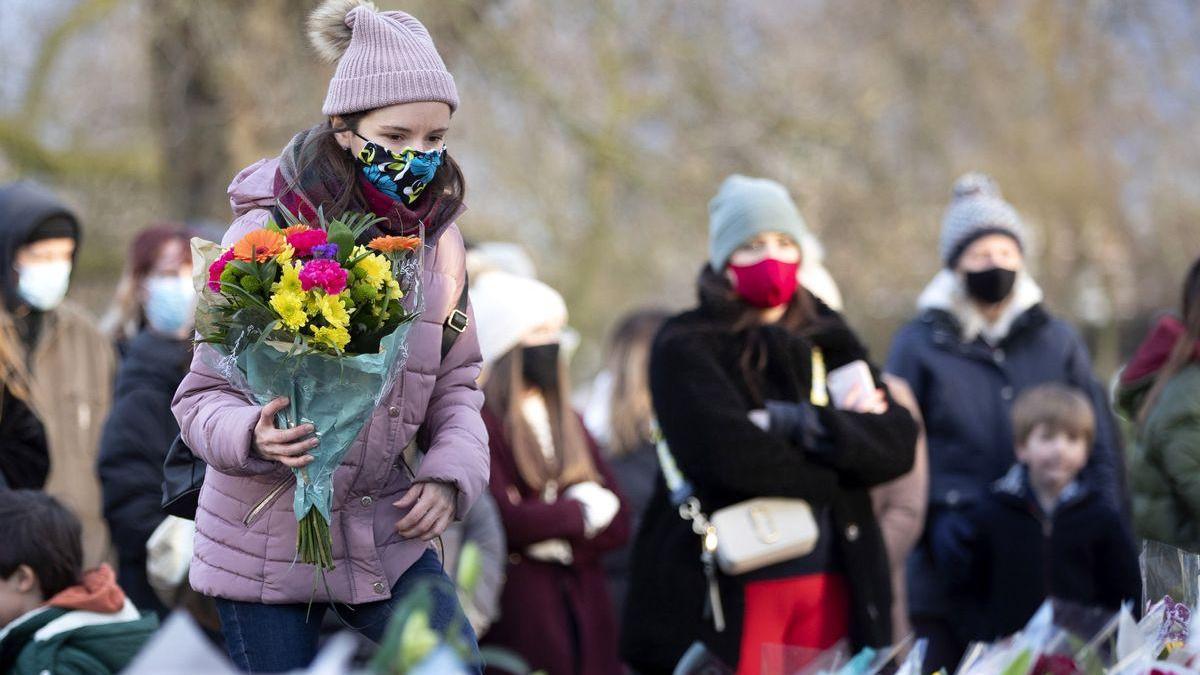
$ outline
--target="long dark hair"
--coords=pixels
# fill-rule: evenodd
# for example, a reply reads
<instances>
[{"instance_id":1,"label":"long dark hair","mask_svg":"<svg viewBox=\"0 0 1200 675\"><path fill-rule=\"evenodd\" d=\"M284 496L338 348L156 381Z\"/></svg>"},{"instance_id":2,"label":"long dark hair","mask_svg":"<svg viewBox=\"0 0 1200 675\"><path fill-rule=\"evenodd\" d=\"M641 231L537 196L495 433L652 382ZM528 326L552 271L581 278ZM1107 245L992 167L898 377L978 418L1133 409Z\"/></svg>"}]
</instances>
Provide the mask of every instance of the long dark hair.
<instances>
[{"instance_id":1,"label":"long dark hair","mask_svg":"<svg viewBox=\"0 0 1200 675\"><path fill-rule=\"evenodd\" d=\"M1144 422L1170 380L1190 361L1196 345L1200 338L1200 259L1197 259L1190 268L1185 278L1182 301L1182 316L1185 332L1175 344L1166 363L1156 376L1154 383L1146 397L1138 415L1138 421Z\"/></svg>"},{"instance_id":2,"label":"long dark hair","mask_svg":"<svg viewBox=\"0 0 1200 675\"><path fill-rule=\"evenodd\" d=\"M367 203L358 181L359 167L349 152L338 143L336 134L348 131L357 132L363 118L374 111L364 111L339 115L341 124L335 127L331 118L309 130L297 151L296 174L286 189L308 195L309 186L317 185L326 187L330 193L327 199L318 201L314 206L323 206L328 214L338 214L348 211L367 211ZM429 231L440 230L458 211L464 202L466 194L466 181L460 167L448 151L443 157L443 162L423 198L438 200L426 222Z\"/></svg>"},{"instance_id":3,"label":"long dark hair","mask_svg":"<svg viewBox=\"0 0 1200 675\"><path fill-rule=\"evenodd\" d=\"M726 276L705 263L697 280L698 292L701 304L716 322L742 338L743 346L738 358L739 368L752 396L757 403L762 403L758 383L767 365L768 351L765 336L759 328L763 327L762 311L744 301L736 292ZM801 286L791 300L783 317L776 325L789 333L807 336L821 328L824 323L818 299Z\"/></svg>"}]
</instances>

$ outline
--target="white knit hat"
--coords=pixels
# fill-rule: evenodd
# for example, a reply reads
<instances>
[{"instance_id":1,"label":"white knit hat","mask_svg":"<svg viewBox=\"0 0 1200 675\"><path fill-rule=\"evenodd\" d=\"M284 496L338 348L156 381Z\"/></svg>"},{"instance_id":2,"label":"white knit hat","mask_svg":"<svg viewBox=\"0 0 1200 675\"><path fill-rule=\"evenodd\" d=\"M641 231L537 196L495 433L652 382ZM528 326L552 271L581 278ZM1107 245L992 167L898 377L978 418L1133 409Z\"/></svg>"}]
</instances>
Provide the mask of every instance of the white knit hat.
<instances>
[{"instance_id":1,"label":"white knit hat","mask_svg":"<svg viewBox=\"0 0 1200 675\"><path fill-rule=\"evenodd\" d=\"M1002 196L998 186L992 178L983 173L973 172L962 175L954 184L952 199L943 216L940 240L940 252L945 267L953 269L962 253L973 241L988 234L998 233L1010 236L1024 249L1026 244L1027 234L1025 227L1017 212Z\"/></svg>"},{"instance_id":2,"label":"white knit hat","mask_svg":"<svg viewBox=\"0 0 1200 675\"><path fill-rule=\"evenodd\" d=\"M568 315L564 300L559 293L542 282L498 271L494 271L482 276L472 284L470 294L484 366L489 366L519 345L529 334L545 325L554 323L565 327Z\"/></svg>"}]
</instances>

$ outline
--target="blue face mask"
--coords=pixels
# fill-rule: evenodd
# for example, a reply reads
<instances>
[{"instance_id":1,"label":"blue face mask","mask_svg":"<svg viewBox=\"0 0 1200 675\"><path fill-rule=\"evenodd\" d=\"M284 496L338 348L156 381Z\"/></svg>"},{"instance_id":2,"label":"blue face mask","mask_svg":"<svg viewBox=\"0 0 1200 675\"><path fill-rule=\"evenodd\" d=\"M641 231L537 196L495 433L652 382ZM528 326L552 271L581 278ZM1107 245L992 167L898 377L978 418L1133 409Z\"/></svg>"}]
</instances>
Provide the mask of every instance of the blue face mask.
<instances>
[{"instance_id":1,"label":"blue face mask","mask_svg":"<svg viewBox=\"0 0 1200 675\"><path fill-rule=\"evenodd\" d=\"M423 152L408 148L398 152L391 151L378 144L356 134L367 143L356 158L365 177L379 190L393 199L410 206L421 196L443 162L445 146L438 150Z\"/></svg>"},{"instance_id":2,"label":"blue face mask","mask_svg":"<svg viewBox=\"0 0 1200 675\"><path fill-rule=\"evenodd\" d=\"M69 285L72 268L71 262L58 262L34 263L22 266L18 271L18 293L27 304L40 311L50 311L58 307L66 295Z\"/></svg>"},{"instance_id":3,"label":"blue face mask","mask_svg":"<svg viewBox=\"0 0 1200 675\"><path fill-rule=\"evenodd\" d=\"M191 326L193 322L196 302L196 294L190 278L179 276L155 276L147 279L145 283L146 299L144 310L147 321L151 328L158 332L168 334L176 334Z\"/></svg>"}]
</instances>

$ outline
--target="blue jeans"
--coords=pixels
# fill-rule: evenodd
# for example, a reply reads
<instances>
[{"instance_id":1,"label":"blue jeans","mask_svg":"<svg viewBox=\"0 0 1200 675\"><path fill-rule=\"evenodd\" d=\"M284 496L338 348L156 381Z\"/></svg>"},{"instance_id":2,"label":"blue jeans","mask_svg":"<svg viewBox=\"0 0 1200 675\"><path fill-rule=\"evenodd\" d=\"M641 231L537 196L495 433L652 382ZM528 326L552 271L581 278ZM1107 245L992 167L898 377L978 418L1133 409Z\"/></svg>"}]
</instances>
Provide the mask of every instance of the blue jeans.
<instances>
[{"instance_id":1,"label":"blue jeans","mask_svg":"<svg viewBox=\"0 0 1200 675\"><path fill-rule=\"evenodd\" d=\"M240 669L256 673L273 673L308 667L315 657L322 620L329 605L324 603L303 603L274 605L218 599L216 601L228 655ZM378 644L383 639L397 604L421 584L431 584L434 605L430 614L430 625L435 631L444 632L456 625L461 627L461 639L472 651L474 664L480 663L476 637L459 604L454 584L447 576L437 555L430 548L403 574L394 586L390 600L337 607L337 611L351 628Z\"/></svg>"}]
</instances>

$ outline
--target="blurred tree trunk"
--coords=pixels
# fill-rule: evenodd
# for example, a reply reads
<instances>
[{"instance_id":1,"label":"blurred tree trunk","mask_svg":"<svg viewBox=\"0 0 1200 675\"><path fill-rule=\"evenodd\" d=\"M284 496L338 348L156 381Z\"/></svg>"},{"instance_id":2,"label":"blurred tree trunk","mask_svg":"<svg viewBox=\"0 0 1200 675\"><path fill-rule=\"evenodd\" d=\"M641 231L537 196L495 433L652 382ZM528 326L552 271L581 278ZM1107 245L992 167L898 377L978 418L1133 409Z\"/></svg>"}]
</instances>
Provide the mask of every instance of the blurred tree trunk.
<instances>
[{"instance_id":1,"label":"blurred tree trunk","mask_svg":"<svg viewBox=\"0 0 1200 675\"><path fill-rule=\"evenodd\" d=\"M197 3L184 0L165 0L156 4L149 46L151 53L154 93L153 100L162 156L160 179L165 199L176 219L224 218L227 214L225 191L230 177L230 164L226 130L230 122L228 108L221 94L216 40L206 39L206 30L218 35L224 29L234 29L222 2Z\"/></svg>"}]
</instances>

